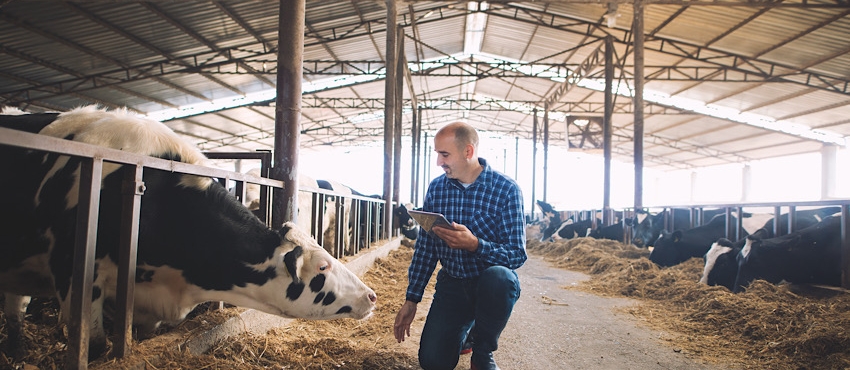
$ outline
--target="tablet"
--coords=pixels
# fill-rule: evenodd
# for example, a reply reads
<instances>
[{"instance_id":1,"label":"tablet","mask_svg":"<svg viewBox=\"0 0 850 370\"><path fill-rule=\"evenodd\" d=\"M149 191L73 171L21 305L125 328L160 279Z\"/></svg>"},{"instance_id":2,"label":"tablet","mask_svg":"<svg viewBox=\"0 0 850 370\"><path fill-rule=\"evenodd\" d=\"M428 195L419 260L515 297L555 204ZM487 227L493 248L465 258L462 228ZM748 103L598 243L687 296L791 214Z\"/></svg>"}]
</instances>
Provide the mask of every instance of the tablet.
<instances>
[{"instance_id":1,"label":"tablet","mask_svg":"<svg viewBox=\"0 0 850 370\"><path fill-rule=\"evenodd\" d=\"M408 212L426 232L430 232L433 226L438 226L443 225L451 228L451 224L442 214L422 211L410 210Z\"/></svg>"}]
</instances>

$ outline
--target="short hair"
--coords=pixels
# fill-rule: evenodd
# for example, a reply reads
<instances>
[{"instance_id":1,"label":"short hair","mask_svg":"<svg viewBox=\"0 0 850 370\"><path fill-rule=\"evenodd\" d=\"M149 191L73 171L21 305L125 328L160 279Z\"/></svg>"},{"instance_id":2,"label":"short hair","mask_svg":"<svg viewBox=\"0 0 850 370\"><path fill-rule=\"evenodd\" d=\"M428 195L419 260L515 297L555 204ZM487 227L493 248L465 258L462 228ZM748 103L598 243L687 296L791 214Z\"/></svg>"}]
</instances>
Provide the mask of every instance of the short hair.
<instances>
[{"instance_id":1,"label":"short hair","mask_svg":"<svg viewBox=\"0 0 850 370\"><path fill-rule=\"evenodd\" d=\"M477 150L479 142L479 137L475 128L463 122L454 122L445 126L437 132L438 134L442 132L447 133L453 133L455 137L455 141L459 148L463 147L467 144L472 144Z\"/></svg>"}]
</instances>

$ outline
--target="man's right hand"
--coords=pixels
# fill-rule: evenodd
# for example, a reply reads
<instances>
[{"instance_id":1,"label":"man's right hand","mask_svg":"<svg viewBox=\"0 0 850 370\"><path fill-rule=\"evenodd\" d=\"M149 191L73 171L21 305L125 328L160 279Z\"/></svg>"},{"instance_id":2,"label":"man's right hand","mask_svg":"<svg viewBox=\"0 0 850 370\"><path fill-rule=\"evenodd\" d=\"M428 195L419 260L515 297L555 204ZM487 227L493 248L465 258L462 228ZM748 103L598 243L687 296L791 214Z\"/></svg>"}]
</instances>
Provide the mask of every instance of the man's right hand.
<instances>
[{"instance_id":1,"label":"man's right hand","mask_svg":"<svg viewBox=\"0 0 850 370\"><path fill-rule=\"evenodd\" d=\"M417 306L417 302L406 301L400 309L396 317L394 325L394 333L395 337L399 343L403 342L406 336L410 337L410 327L415 317Z\"/></svg>"}]
</instances>

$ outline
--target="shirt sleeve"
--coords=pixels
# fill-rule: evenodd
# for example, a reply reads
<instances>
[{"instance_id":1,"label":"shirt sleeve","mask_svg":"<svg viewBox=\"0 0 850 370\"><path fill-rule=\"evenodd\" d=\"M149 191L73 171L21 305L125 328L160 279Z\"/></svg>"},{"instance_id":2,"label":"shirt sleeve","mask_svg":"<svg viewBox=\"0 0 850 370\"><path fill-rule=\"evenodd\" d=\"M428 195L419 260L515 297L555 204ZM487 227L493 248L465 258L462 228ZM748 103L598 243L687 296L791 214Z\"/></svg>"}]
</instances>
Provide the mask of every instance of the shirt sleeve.
<instances>
[{"instance_id":1,"label":"shirt sleeve","mask_svg":"<svg viewBox=\"0 0 850 370\"><path fill-rule=\"evenodd\" d=\"M524 212L522 195L518 187L515 185L507 187L503 201L502 216L499 220L499 236L497 240L485 240L479 237L479 246L476 252L477 258L491 265L498 265L513 269L521 267L527 259L526 248L526 236Z\"/></svg>"},{"instance_id":2,"label":"shirt sleeve","mask_svg":"<svg viewBox=\"0 0 850 370\"><path fill-rule=\"evenodd\" d=\"M408 286L406 294L406 300L418 303L422 300L426 286L432 275L436 267L438 260L438 256L436 250L438 240L435 236L431 236L420 227L418 236L415 243L414 252L408 271ZM427 192L424 202L424 208L428 210L429 198Z\"/></svg>"}]
</instances>

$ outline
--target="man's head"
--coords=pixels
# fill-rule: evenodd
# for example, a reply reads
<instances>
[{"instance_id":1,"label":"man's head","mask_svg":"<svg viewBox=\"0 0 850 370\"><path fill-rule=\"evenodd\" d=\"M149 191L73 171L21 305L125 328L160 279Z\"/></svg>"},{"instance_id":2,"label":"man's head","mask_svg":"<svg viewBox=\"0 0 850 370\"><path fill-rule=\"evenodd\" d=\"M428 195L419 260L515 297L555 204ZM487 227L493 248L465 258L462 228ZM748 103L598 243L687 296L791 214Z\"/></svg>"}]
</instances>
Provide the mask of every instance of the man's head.
<instances>
[{"instance_id":1,"label":"man's head","mask_svg":"<svg viewBox=\"0 0 850 370\"><path fill-rule=\"evenodd\" d=\"M460 122L455 122L447 125L440 129L435 136L434 140L435 150L437 153L437 165L442 167L449 178L456 179L464 183L470 183L474 181L480 173L482 169L478 161L478 156L477 152L478 144L478 135L475 129L466 123Z\"/></svg>"}]
</instances>

